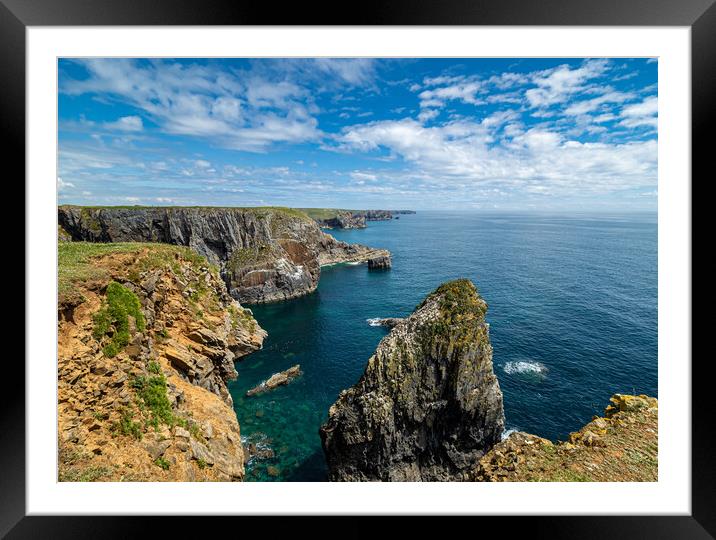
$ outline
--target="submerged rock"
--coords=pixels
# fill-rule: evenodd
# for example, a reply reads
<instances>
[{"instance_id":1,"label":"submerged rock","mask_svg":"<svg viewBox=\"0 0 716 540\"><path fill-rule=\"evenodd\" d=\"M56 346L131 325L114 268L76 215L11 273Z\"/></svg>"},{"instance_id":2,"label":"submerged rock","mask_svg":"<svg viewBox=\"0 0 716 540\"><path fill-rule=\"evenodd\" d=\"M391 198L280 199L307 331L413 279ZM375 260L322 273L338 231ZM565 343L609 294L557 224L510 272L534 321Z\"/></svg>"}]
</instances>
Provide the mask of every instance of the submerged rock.
<instances>
[{"instance_id":1,"label":"submerged rock","mask_svg":"<svg viewBox=\"0 0 716 540\"><path fill-rule=\"evenodd\" d=\"M383 326L391 329L401 322L406 319L396 318L392 318L376 318L368 319L367 321L370 326Z\"/></svg>"},{"instance_id":2,"label":"submerged rock","mask_svg":"<svg viewBox=\"0 0 716 540\"><path fill-rule=\"evenodd\" d=\"M294 379L301 375L300 365L295 365L287 370L274 374L268 379L255 387L246 392L246 396L249 397L272 390L279 386L285 385L289 383Z\"/></svg>"},{"instance_id":3,"label":"submerged rock","mask_svg":"<svg viewBox=\"0 0 716 540\"><path fill-rule=\"evenodd\" d=\"M342 393L329 410L329 418L319 431L329 470L329 479L335 481L439 481L459 479L487 450L500 441L504 426L502 394L493 368L488 326L485 321L486 304L470 281L458 280L441 285L406 319L395 327L380 343L357 384Z\"/></svg>"}]
</instances>

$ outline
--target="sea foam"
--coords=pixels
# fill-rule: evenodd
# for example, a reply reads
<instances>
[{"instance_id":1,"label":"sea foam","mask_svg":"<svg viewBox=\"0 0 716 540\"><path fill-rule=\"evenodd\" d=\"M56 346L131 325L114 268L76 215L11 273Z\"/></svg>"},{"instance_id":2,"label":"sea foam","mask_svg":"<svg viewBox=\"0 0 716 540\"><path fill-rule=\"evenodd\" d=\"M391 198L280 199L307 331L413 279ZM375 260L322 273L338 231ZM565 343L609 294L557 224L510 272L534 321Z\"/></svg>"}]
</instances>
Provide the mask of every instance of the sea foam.
<instances>
[{"instance_id":1,"label":"sea foam","mask_svg":"<svg viewBox=\"0 0 716 540\"><path fill-rule=\"evenodd\" d=\"M543 364L533 361L519 360L521 361L511 361L506 363L503 367L504 372L508 374L523 374L546 375L548 369Z\"/></svg>"}]
</instances>

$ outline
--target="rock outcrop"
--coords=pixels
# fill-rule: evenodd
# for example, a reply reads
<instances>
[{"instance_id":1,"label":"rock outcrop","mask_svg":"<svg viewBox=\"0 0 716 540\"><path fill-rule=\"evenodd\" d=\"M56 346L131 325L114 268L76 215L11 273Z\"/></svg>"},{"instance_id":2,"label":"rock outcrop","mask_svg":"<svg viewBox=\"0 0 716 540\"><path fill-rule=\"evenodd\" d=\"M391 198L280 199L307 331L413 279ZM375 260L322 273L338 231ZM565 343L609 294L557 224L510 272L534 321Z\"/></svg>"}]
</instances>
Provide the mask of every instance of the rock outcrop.
<instances>
[{"instance_id":1,"label":"rock outcrop","mask_svg":"<svg viewBox=\"0 0 716 540\"><path fill-rule=\"evenodd\" d=\"M309 215L317 212L320 214L313 216L320 227L330 229L351 229L366 228L366 221L388 221L394 218L398 219L397 214L414 214L417 212L410 210L335 210L331 211L326 209L305 209ZM332 215L324 216L325 212L332 212Z\"/></svg>"},{"instance_id":2,"label":"rock outcrop","mask_svg":"<svg viewBox=\"0 0 716 540\"><path fill-rule=\"evenodd\" d=\"M370 326L383 326L391 329L404 320L405 319L399 318L374 318L366 320Z\"/></svg>"},{"instance_id":3,"label":"rock outcrop","mask_svg":"<svg viewBox=\"0 0 716 540\"><path fill-rule=\"evenodd\" d=\"M334 217L316 220L320 227L330 229L357 229L366 227L366 217L364 214L347 211L338 211Z\"/></svg>"},{"instance_id":4,"label":"rock outcrop","mask_svg":"<svg viewBox=\"0 0 716 540\"><path fill-rule=\"evenodd\" d=\"M266 335L249 312L230 296L216 270L203 258L183 247L147 244L82 244L63 242L59 245L58 414L59 480L160 481L242 480L245 471L240 429L225 382L237 377L234 360L260 348Z\"/></svg>"},{"instance_id":5,"label":"rock outcrop","mask_svg":"<svg viewBox=\"0 0 716 540\"><path fill-rule=\"evenodd\" d=\"M375 257L368 259L368 270L383 270L390 269L392 266L391 256L387 255Z\"/></svg>"},{"instance_id":6,"label":"rock outcrop","mask_svg":"<svg viewBox=\"0 0 716 540\"><path fill-rule=\"evenodd\" d=\"M484 455L468 475L468 480L481 481L584 481L607 482L622 481L658 481L658 400L653 397L616 394L612 397L603 417L595 417L578 431L571 433L567 441L554 443L538 436L520 432L514 432Z\"/></svg>"},{"instance_id":7,"label":"rock outcrop","mask_svg":"<svg viewBox=\"0 0 716 540\"><path fill-rule=\"evenodd\" d=\"M62 206L57 210L60 229L75 241L106 242L158 242L187 246L217 265L231 295L243 303L263 303L294 298L314 291L317 286L322 265L344 262L364 262L374 257L390 255L387 251L338 241L320 230L315 221L301 211L285 208L131 207L88 207Z\"/></svg>"},{"instance_id":8,"label":"rock outcrop","mask_svg":"<svg viewBox=\"0 0 716 540\"><path fill-rule=\"evenodd\" d=\"M330 409L328 419L319 431L329 470L329 479L335 481L441 481L461 479L487 451L499 441L504 428L502 394L493 370L489 328L485 320L487 306L469 280L457 280L440 286L407 318L395 326L380 343L357 384L342 393Z\"/></svg>"},{"instance_id":9,"label":"rock outcrop","mask_svg":"<svg viewBox=\"0 0 716 540\"><path fill-rule=\"evenodd\" d=\"M249 397L270 391L280 386L286 385L301 375L300 365L296 365L286 370L273 374L270 378L251 389L246 392L246 396Z\"/></svg>"}]
</instances>

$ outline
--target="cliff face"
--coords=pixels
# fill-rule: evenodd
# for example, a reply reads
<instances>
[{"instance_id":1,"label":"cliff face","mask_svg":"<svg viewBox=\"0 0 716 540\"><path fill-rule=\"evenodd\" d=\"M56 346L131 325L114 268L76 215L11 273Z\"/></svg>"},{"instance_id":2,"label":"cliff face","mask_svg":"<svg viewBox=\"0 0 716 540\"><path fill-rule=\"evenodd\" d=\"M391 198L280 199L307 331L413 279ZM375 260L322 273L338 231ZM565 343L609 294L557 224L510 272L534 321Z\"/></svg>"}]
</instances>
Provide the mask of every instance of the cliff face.
<instances>
[{"instance_id":1,"label":"cliff face","mask_svg":"<svg viewBox=\"0 0 716 540\"><path fill-rule=\"evenodd\" d=\"M595 482L634 481L658 481L658 400L653 397L616 394L612 397L603 417L595 417L578 431L570 434L568 441L554 443L536 436L520 432L513 433L483 456L468 476L471 481L590 481Z\"/></svg>"},{"instance_id":2,"label":"cliff face","mask_svg":"<svg viewBox=\"0 0 716 540\"><path fill-rule=\"evenodd\" d=\"M363 262L376 256L389 255L387 251L341 242L322 232L315 221L299 211L282 208L113 207L101 208L63 206L58 209L59 226L76 241L105 242L158 242L187 246L217 265L231 295L243 303L256 303L290 299L312 292L317 287L321 265L345 262Z\"/></svg>"},{"instance_id":3,"label":"cliff face","mask_svg":"<svg viewBox=\"0 0 716 540\"><path fill-rule=\"evenodd\" d=\"M334 217L316 220L320 227L332 229L334 228L349 229L366 228L366 216L360 213L345 211L339 211Z\"/></svg>"},{"instance_id":4,"label":"cliff face","mask_svg":"<svg viewBox=\"0 0 716 540\"><path fill-rule=\"evenodd\" d=\"M439 481L461 479L487 450L499 441L504 427L502 396L493 368L488 326L485 321L486 304L479 296L473 284L465 279L443 284L435 291L407 318L398 323L380 343L357 384L342 393L330 409L328 421L319 429L329 469L329 478L334 481Z\"/></svg>"},{"instance_id":5,"label":"cliff face","mask_svg":"<svg viewBox=\"0 0 716 540\"><path fill-rule=\"evenodd\" d=\"M58 410L59 480L158 481L242 480L245 471L240 429L225 382L237 376L233 360L260 348L266 335L248 310L243 309L228 293L216 269L187 249L174 246L145 244L95 244L59 242Z\"/></svg>"}]
</instances>

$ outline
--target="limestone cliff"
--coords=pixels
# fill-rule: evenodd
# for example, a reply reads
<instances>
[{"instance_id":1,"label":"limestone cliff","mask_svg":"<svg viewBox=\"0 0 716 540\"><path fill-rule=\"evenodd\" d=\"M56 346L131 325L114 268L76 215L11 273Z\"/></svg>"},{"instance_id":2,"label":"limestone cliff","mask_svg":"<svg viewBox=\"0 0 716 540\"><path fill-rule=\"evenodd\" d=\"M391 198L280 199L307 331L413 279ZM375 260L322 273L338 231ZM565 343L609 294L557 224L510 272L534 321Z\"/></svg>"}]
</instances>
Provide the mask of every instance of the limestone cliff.
<instances>
[{"instance_id":1,"label":"limestone cliff","mask_svg":"<svg viewBox=\"0 0 716 540\"><path fill-rule=\"evenodd\" d=\"M58 355L58 415L59 477L61 481L163 481L240 480L244 477L244 457L240 429L225 382L236 377L234 360L261 347L265 334L251 314L229 295L215 267L186 248L167 245L126 243L106 244L59 242Z\"/></svg>"},{"instance_id":2,"label":"limestone cliff","mask_svg":"<svg viewBox=\"0 0 716 540\"><path fill-rule=\"evenodd\" d=\"M493 368L488 326L485 321L486 305L470 280L458 280L441 285L407 318L399 322L380 343L357 384L342 393L330 409L328 419L319 432L329 468L329 479L336 481L439 481L461 479L485 452L499 441L504 427L502 396Z\"/></svg>"},{"instance_id":3,"label":"limestone cliff","mask_svg":"<svg viewBox=\"0 0 716 540\"><path fill-rule=\"evenodd\" d=\"M320 274L320 266L345 262L364 262L371 258L390 255L387 251L341 242L322 232L315 221L301 211L285 208L133 207L88 207L62 206L57 210L60 229L75 241L108 242L159 242L187 246L217 265L231 295L242 303L257 303L291 299L316 290Z\"/></svg>"}]
</instances>

